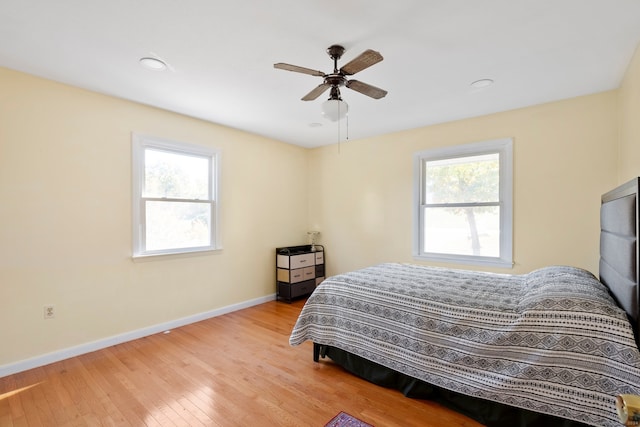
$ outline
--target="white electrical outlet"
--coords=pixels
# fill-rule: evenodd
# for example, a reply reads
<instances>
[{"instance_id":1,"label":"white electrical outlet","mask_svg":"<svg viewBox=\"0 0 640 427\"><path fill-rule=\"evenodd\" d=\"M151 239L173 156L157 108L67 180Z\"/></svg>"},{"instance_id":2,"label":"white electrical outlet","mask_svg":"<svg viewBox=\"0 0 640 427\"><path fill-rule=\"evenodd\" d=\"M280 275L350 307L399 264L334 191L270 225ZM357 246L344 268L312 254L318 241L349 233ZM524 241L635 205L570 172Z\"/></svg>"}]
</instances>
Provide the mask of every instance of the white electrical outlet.
<instances>
[{"instance_id":1,"label":"white electrical outlet","mask_svg":"<svg viewBox=\"0 0 640 427\"><path fill-rule=\"evenodd\" d=\"M45 306L44 307L44 319L51 319L55 318L55 310L53 305L47 305Z\"/></svg>"}]
</instances>

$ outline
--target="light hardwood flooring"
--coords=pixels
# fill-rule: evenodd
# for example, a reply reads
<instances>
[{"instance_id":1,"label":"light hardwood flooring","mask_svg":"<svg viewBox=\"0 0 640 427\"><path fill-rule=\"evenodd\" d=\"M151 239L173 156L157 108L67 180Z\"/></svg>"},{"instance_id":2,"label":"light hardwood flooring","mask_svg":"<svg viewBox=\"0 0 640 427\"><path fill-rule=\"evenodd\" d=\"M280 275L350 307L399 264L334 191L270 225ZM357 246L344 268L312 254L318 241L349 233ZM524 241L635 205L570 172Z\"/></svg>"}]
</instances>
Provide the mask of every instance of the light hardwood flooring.
<instances>
[{"instance_id":1,"label":"light hardwood flooring","mask_svg":"<svg viewBox=\"0 0 640 427\"><path fill-rule=\"evenodd\" d=\"M255 427L270 426L321 427L342 410L378 427L408 427L415 426L438 427L479 427L478 423L431 402L406 398L400 392L373 385L343 370L328 359L312 362L312 344L308 342L295 348L288 345L288 337L304 301L297 301L292 304L274 301L176 329L13 375L0 378L0 426L190 426Z\"/></svg>"}]
</instances>

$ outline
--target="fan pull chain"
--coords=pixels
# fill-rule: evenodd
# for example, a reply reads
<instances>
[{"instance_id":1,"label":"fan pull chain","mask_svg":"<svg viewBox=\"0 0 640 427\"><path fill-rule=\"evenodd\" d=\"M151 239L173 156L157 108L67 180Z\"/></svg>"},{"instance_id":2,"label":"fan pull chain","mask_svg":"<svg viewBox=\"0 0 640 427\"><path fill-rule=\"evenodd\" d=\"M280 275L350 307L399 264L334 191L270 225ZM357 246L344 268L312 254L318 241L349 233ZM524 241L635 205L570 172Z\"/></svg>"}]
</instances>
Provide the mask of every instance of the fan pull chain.
<instances>
[{"instance_id":1,"label":"fan pull chain","mask_svg":"<svg viewBox=\"0 0 640 427\"><path fill-rule=\"evenodd\" d=\"M349 137L349 118L347 114L346 119L346 140L348 143Z\"/></svg>"},{"instance_id":2,"label":"fan pull chain","mask_svg":"<svg viewBox=\"0 0 640 427\"><path fill-rule=\"evenodd\" d=\"M337 134L338 140L338 152L340 155L341 151L341 146L340 129L340 121L339 119L337 125L338 131L338 136Z\"/></svg>"},{"instance_id":3,"label":"fan pull chain","mask_svg":"<svg viewBox=\"0 0 640 427\"><path fill-rule=\"evenodd\" d=\"M346 120L346 140L348 143L349 137L349 119L348 115L345 116ZM338 149L340 155L341 144L340 131L340 121L338 121Z\"/></svg>"}]
</instances>

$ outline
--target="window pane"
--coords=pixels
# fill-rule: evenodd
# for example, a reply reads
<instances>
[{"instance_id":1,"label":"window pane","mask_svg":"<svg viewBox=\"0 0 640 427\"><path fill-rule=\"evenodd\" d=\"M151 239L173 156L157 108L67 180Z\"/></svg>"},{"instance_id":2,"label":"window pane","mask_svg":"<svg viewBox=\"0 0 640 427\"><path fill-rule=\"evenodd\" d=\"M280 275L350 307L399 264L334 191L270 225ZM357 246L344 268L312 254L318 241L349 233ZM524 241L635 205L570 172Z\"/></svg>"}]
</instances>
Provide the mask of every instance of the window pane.
<instances>
[{"instance_id":1,"label":"window pane","mask_svg":"<svg viewBox=\"0 0 640 427\"><path fill-rule=\"evenodd\" d=\"M146 250L150 251L182 248L201 247L211 245L211 233L210 229L211 219L211 205L206 203L150 201L145 203L146 213Z\"/></svg>"},{"instance_id":2,"label":"window pane","mask_svg":"<svg viewBox=\"0 0 640 427\"><path fill-rule=\"evenodd\" d=\"M500 257L500 219L498 205L488 207L440 208L424 208L424 227L423 251L429 253Z\"/></svg>"},{"instance_id":3,"label":"window pane","mask_svg":"<svg viewBox=\"0 0 640 427\"><path fill-rule=\"evenodd\" d=\"M145 183L143 197L196 199L209 200L209 158L178 154L159 150L145 149Z\"/></svg>"},{"instance_id":4,"label":"window pane","mask_svg":"<svg viewBox=\"0 0 640 427\"><path fill-rule=\"evenodd\" d=\"M424 203L429 204L458 203L493 202L499 201L499 153L429 161L426 162Z\"/></svg>"}]
</instances>

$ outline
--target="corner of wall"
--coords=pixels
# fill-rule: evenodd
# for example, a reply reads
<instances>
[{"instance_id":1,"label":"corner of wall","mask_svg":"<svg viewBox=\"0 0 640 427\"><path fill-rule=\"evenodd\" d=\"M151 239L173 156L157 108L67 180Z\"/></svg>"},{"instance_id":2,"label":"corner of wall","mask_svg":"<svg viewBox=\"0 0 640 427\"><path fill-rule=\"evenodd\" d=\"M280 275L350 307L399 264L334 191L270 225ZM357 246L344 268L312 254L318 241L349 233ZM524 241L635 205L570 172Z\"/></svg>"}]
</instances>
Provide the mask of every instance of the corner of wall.
<instances>
[{"instance_id":1,"label":"corner of wall","mask_svg":"<svg viewBox=\"0 0 640 427\"><path fill-rule=\"evenodd\" d=\"M636 120L640 113L640 46L638 44L625 73L618 91L617 114L618 112L618 139L617 143L618 155L618 183L626 182L627 180L640 175L640 121Z\"/></svg>"}]
</instances>

